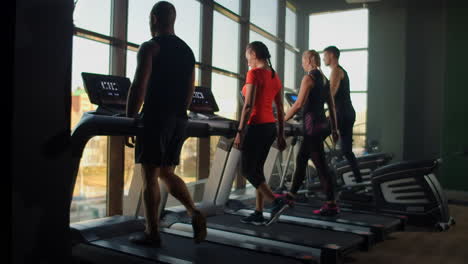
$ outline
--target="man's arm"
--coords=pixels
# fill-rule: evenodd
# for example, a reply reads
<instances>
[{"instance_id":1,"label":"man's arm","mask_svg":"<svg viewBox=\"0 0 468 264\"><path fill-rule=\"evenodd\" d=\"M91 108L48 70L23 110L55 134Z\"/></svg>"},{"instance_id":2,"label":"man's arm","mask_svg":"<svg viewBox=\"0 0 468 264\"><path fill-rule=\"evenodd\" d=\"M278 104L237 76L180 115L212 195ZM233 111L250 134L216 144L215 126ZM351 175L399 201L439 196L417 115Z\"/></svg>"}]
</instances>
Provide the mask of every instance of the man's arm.
<instances>
[{"instance_id":1,"label":"man's arm","mask_svg":"<svg viewBox=\"0 0 468 264\"><path fill-rule=\"evenodd\" d=\"M310 91L314 84L314 80L309 76L305 75L302 80L298 97L296 101L291 107L287 113L285 117L285 121L289 120L302 108L305 103Z\"/></svg>"},{"instance_id":2,"label":"man's arm","mask_svg":"<svg viewBox=\"0 0 468 264\"><path fill-rule=\"evenodd\" d=\"M192 73L192 77L191 77L188 85L189 85L188 93L186 98L187 102L186 100L187 111L189 109L193 98L193 94L195 90L195 66Z\"/></svg>"},{"instance_id":3,"label":"man's arm","mask_svg":"<svg viewBox=\"0 0 468 264\"><path fill-rule=\"evenodd\" d=\"M339 68L336 68L332 70L330 77L330 89L331 95L334 97L337 93L341 80L340 76L341 78L340 70Z\"/></svg>"},{"instance_id":4,"label":"man's arm","mask_svg":"<svg viewBox=\"0 0 468 264\"><path fill-rule=\"evenodd\" d=\"M148 83L151 75L152 69L152 64L153 56L159 51L159 47L157 44L149 42L144 42L140 47L137 54L137 65L135 74L134 79L129 89L127 100L127 108L126 113L127 117L136 117L144 101L146 93Z\"/></svg>"},{"instance_id":5,"label":"man's arm","mask_svg":"<svg viewBox=\"0 0 468 264\"><path fill-rule=\"evenodd\" d=\"M332 131L337 131L337 118L335 106L334 96L330 95L331 96L328 96L327 102L330 118L332 127Z\"/></svg>"}]
</instances>

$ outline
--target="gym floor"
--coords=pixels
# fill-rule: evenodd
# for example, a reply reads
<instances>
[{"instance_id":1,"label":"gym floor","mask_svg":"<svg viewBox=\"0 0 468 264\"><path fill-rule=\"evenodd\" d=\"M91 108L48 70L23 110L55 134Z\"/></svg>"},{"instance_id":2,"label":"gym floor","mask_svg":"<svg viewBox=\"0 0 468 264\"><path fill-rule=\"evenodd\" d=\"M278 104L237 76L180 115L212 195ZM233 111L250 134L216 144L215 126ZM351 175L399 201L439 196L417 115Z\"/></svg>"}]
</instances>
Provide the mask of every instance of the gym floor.
<instances>
[{"instance_id":1,"label":"gym floor","mask_svg":"<svg viewBox=\"0 0 468 264\"><path fill-rule=\"evenodd\" d=\"M450 213L456 221L456 225L451 227L447 232L431 232L418 230L409 226L405 232L401 232L393 233L391 239L378 244L369 252L357 252L351 255L345 263L374 264L376 263L381 264L415 264L419 263L430 264L459 264L468 263L468 206L449 205Z\"/></svg>"}]
</instances>

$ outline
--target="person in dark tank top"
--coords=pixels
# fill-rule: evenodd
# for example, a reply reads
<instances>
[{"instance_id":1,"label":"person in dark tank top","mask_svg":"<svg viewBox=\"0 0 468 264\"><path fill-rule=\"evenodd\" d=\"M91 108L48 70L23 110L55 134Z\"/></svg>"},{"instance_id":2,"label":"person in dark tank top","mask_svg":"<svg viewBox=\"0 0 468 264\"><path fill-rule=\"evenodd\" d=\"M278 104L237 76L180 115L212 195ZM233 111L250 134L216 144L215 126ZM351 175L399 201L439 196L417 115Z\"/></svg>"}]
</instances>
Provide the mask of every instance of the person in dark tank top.
<instances>
[{"instance_id":1,"label":"person in dark tank top","mask_svg":"<svg viewBox=\"0 0 468 264\"><path fill-rule=\"evenodd\" d=\"M333 216L340 212L336 203L334 183L331 172L326 161L324 147L323 143L329 133L329 126L328 121L325 115L324 103L328 104L330 114L332 138L335 143L339 137L337 130L337 126L334 101L328 86L328 81L320 69L320 56L314 49L304 52L302 59L302 67L307 74L303 77L297 100L290 108L285 117L285 121L290 120L302 107L303 111L303 140L296 158L296 167L291 188L285 197L290 200L294 200L299 189L303 182L306 172L308 160L311 159L317 169L322 187L327 197L327 202L318 210L314 210L312 213L327 216Z\"/></svg>"},{"instance_id":2,"label":"person in dark tank top","mask_svg":"<svg viewBox=\"0 0 468 264\"><path fill-rule=\"evenodd\" d=\"M152 38L141 45L137 55L137 66L134 79L129 91L127 105L127 117L137 117L139 111L143 104L141 115L145 127L136 135L135 154L135 163L141 163L142 167L144 205L146 220L146 228L144 232L131 237L130 240L135 243L161 247L158 214L160 199L158 178L165 184L169 192L185 206L189 215L191 216L195 242L199 243L206 238L206 220L202 213L196 208L184 181L174 173L174 169L179 163L181 149L186 138L187 112L194 92L195 60L192 50L185 42L175 35L174 26L176 15L175 6L165 1L155 3L150 13L150 26ZM126 145L133 148L133 137L127 137Z\"/></svg>"},{"instance_id":3,"label":"person in dark tank top","mask_svg":"<svg viewBox=\"0 0 468 264\"><path fill-rule=\"evenodd\" d=\"M342 153L348 161L351 167L357 183L362 182L362 178L357 161L352 149L353 135L353 129L356 117L356 113L352 104L350 93L350 81L347 73L342 66L339 65L340 50L334 46L329 46L324 51L324 63L331 68L330 83L330 91L334 97L336 106L338 124L338 128L340 133L340 144Z\"/></svg>"}]
</instances>

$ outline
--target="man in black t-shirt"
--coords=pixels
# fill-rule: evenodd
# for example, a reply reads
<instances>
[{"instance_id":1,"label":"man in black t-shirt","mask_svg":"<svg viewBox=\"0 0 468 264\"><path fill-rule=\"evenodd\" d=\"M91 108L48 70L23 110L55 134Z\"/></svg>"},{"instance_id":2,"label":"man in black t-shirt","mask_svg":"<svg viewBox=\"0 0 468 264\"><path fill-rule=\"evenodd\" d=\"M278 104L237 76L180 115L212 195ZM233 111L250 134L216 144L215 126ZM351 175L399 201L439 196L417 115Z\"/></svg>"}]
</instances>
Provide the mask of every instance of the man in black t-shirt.
<instances>
[{"instance_id":1,"label":"man in black t-shirt","mask_svg":"<svg viewBox=\"0 0 468 264\"><path fill-rule=\"evenodd\" d=\"M356 114L351 101L350 90L350 84L348 75L342 66L339 65L340 50L334 46L329 46L324 51L324 63L331 68L330 81L330 90L335 99L335 103L338 126L340 137L340 144L342 153L348 161L351 167L357 183L362 182L362 178L355 155L352 150L353 134L353 128L356 118Z\"/></svg>"},{"instance_id":2,"label":"man in black t-shirt","mask_svg":"<svg viewBox=\"0 0 468 264\"><path fill-rule=\"evenodd\" d=\"M131 241L140 244L149 244L159 248L160 244L158 211L160 200L158 178L165 184L169 192L185 206L189 215L192 216L192 223L194 231L194 239L198 243L204 240L206 236L206 221L201 212L197 210L186 186L184 181L174 173L175 166L179 165L179 160L181 149L186 138L187 112L194 91L195 61L193 53L189 46L174 34L174 25L176 17L176 11L173 5L165 1L160 1L154 5L150 13L150 24L152 39L142 44L137 55L137 66L134 80L128 94L127 117L136 117L143 103L141 114L143 120L144 128L136 137L135 155L135 163L141 163L143 170L143 194L146 222L146 229L144 233L131 237ZM127 137L127 146L134 146L129 142L134 137Z\"/></svg>"}]
</instances>

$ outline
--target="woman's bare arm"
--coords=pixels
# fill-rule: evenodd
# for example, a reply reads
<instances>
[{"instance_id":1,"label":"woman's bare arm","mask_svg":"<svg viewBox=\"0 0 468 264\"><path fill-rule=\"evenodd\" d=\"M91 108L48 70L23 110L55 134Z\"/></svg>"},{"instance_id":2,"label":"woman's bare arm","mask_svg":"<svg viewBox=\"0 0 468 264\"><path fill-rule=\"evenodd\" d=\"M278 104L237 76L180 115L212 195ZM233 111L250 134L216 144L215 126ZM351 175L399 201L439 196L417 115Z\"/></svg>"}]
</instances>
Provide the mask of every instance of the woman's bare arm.
<instances>
[{"instance_id":1,"label":"woman's bare arm","mask_svg":"<svg viewBox=\"0 0 468 264\"><path fill-rule=\"evenodd\" d=\"M310 76L306 75L302 78L300 89L297 100L296 101L291 107L287 113L285 117L285 121L289 120L302 108L305 103L310 91L314 86L314 81Z\"/></svg>"},{"instance_id":2,"label":"woman's bare arm","mask_svg":"<svg viewBox=\"0 0 468 264\"><path fill-rule=\"evenodd\" d=\"M247 122L253 109L256 97L256 86L252 84L246 84L246 90L244 106L243 106L239 124L238 129L238 130L242 130L244 129Z\"/></svg>"}]
</instances>

